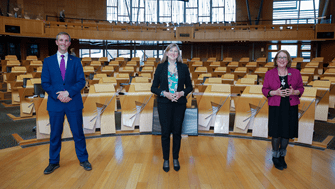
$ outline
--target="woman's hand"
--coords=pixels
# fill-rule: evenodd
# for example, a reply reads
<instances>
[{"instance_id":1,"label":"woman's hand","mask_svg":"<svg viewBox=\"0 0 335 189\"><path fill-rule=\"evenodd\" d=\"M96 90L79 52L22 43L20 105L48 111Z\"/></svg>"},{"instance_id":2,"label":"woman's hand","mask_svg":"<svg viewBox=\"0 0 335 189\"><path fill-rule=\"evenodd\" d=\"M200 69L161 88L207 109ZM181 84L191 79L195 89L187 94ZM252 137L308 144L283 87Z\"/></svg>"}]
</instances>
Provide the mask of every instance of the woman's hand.
<instances>
[{"instance_id":1,"label":"woman's hand","mask_svg":"<svg viewBox=\"0 0 335 189\"><path fill-rule=\"evenodd\" d=\"M176 92L175 94L175 98L171 101L173 102L177 102L180 97L184 96L184 91L179 91L181 92Z\"/></svg>"},{"instance_id":2,"label":"woman's hand","mask_svg":"<svg viewBox=\"0 0 335 189\"><path fill-rule=\"evenodd\" d=\"M164 96L170 100L173 101L175 99L176 95L172 93L168 92L164 92Z\"/></svg>"},{"instance_id":3,"label":"woman's hand","mask_svg":"<svg viewBox=\"0 0 335 189\"><path fill-rule=\"evenodd\" d=\"M286 89L287 93L286 97L287 96L294 95L299 95L300 93L300 91L298 90L294 90L292 86L290 86L290 89Z\"/></svg>"},{"instance_id":4,"label":"woman's hand","mask_svg":"<svg viewBox=\"0 0 335 189\"><path fill-rule=\"evenodd\" d=\"M286 89L286 96L294 95L294 90L292 86L289 87L291 88Z\"/></svg>"},{"instance_id":5,"label":"woman's hand","mask_svg":"<svg viewBox=\"0 0 335 189\"><path fill-rule=\"evenodd\" d=\"M278 96L285 97L286 95L286 89L283 89L283 91L281 86L279 89L278 87L278 89L273 92L275 93L271 93Z\"/></svg>"}]
</instances>

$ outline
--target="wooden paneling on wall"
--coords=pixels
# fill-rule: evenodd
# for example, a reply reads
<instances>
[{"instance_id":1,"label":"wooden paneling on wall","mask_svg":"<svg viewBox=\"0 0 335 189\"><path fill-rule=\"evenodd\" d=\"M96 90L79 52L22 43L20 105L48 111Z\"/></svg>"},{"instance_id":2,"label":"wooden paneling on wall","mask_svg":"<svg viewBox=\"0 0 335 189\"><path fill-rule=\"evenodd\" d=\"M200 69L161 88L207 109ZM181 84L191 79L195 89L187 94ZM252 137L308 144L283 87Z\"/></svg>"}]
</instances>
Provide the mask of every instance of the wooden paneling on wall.
<instances>
[{"instance_id":1,"label":"wooden paneling on wall","mask_svg":"<svg viewBox=\"0 0 335 189\"><path fill-rule=\"evenodd\" d=\"M19 44L20 46L20 50L21 60L25 60L27 56L27 48L29 44L37 44L39 49L39 54L38 59L41 60L56 53L58 48L56 44L55 43L55 39L35 38L20 37L6 36L0 36L0 39L1 43L4 43L4 55L8 55L8 43L12 43ZM68 49L75 48L76 55L79 56L79 40L73 39L71 41L71 45ZM3 56L4 57L0 57L2 59L6 58Z\"/></svg>"},{"instance_id":2,"label":"wooden paneling on wall","mask_svg":"<svg viewBox=\"0 0 335 189\"><path fill-rule=\"evenodd\" d=\"M53 22L46 22L35 20L7 17L0 17L0 34L7 35L13 35L29 37L37 37L54 38L59 32L64 31L68 32L72 38L79 39L90 39L113 40L141 40L174 41L214 42L221 41L221 42L236 41L259 41L282 40L317 40L316 36L316 32L335 32L335 24L319 24L315 26L311 24L291 25L259 25L225 26L202 25L198 26L184 26L190 28L194 33L194 35L191 34L187 39L181 39L181 37L177 37L172 27L168 28L165 26L144 26L122 25L104 24L96 23L92 24L88 23L83 24L79 23ZM5 32L5 25L20 26L20 33L15 33ZM327 40L334 40L335 38L324 38Z\"/></svg>"},{"instance_id":3,"label":"wooden paneling on wall","mask_svg":"<svg viewBox=\"0 0 335 189\"><path fill-rule=\"evenodd\" d=\"M216 57L217 60L221 60L226 57L232 57L234 61L238 61L243 57L250 57L250 61L256 60L257 58L262 57L266 54L266 48L267 42L223 42L219 43L201 42L202 43L196 42L185 42L182 46L182 57L185 58L190 59L194 57L198 57L202 58L207 59L211 57ZM264 48L264 52L261 52L261 48ZM193 57L191 53L193 47ZM222 53L222 58L221 56Z\"/></svg>"},{"instance_id":4,"label":"wooden paneling on wall","mask_svg":"<svg viewBox=\"0 0 335 189\"><path fill-rule=\"evenodd\" d=\"M318 53L319 51L318 57L324 57L324 63L327 63L332 61L335 57L335 41L321 41L323 42L318 42Z\"/></svg>"}]
</instances>

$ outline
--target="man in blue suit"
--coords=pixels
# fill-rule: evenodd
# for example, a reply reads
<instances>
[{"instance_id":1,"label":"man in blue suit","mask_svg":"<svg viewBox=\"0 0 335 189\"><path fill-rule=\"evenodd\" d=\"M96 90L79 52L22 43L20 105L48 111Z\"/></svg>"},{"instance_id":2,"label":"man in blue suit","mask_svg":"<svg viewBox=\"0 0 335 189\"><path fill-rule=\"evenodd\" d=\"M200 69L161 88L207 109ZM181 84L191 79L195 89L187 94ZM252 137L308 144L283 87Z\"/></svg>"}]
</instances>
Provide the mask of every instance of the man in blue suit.
<instances>
[{"instance_id":1,"label":"man in blue suit","mask_svg":"<svg viewBox=\"0 0 335 189\"><path fill-rule=\"evenodd\" d=\"M43 88L48 94L47 109L49 113L50 123L50 137L49 160L49 166L44 170L44 174L49 174L59 167L61 144L61 138L63 130L64 117L66 114L75 143L75 150L81 166L88 171L92 169L92 167L88 160L88 154L86 148L86 143L82 125L83 123L82 111L83 107L83 103L81 95L81 91L85 85L85 79L82 65L80 59L68 53L68 48L71 44L71 36L65 32L60 32L56 37L56 44L58 47L58 53L47 58L44 61L41 78Z\"/></svg>"}]
</instances>

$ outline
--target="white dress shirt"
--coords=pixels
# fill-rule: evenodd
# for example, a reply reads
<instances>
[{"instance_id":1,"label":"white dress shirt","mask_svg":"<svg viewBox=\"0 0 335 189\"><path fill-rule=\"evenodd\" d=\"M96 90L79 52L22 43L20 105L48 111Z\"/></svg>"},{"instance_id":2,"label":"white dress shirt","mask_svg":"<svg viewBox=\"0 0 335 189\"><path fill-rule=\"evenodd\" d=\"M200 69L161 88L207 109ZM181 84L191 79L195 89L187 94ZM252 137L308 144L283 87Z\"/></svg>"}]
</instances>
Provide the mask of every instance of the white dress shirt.
<instances>
[{"instance_id":1,"label":"white dress shirt","mask_svg":"<svg viewBox=\"0 0 335 189\"><path fill-rule=\"evenodd\" d=\"M64 55L65 65L65 70L67 67L68 53L67 51L65 54L61 54L58 50L57 52L57 57L59 66L60 68L61 59L62 59L61 55Z\"/></svg>"}]
</instances>

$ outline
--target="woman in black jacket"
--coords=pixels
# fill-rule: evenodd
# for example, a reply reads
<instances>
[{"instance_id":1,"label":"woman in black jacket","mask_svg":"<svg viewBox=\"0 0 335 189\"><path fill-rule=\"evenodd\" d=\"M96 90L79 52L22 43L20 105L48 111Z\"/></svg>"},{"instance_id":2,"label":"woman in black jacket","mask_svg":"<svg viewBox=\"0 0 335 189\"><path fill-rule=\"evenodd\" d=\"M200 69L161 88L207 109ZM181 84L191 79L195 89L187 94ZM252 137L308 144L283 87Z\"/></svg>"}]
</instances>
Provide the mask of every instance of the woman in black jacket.
<instances>
[{"instance_id":1,"label":"woman in black jacket","mask_svg":"<svg viewBox=\"0 0 335 189\"><path fill-rule=\"evenodd\" d=\"M159 117L161 128L161 139L164 159L163 168L165 172L169 172L169 162L170 140L170 134L173 133L173 163L175 171L177 171L181 168L178 160L180 148L182 125L186 108L187 101L186 97L193 89L189 70L187 65L182 63L182 59L180 54L180 50L177 44L170 44L165 50L162 61L157 67L154 76L151 92L157 95L157 104Z\"/></svg>"}]
</instances>

